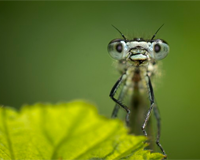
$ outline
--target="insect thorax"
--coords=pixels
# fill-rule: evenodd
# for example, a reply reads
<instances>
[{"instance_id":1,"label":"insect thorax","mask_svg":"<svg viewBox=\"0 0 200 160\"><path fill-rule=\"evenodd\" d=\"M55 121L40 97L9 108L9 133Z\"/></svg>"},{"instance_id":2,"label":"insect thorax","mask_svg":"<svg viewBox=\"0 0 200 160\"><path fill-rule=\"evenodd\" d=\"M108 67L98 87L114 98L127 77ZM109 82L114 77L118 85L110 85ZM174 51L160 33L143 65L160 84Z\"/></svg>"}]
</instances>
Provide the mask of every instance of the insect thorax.
<instances>
[{"instance_id":1,"label":"insect thorax","mask_svg":"<svg viewBox=\"0 0 200 160\"><path fill-rule=\"evenodd\" d=\"M142 65L136 66L132 64L134 63L130 63L124 60L125 61L118 61L118 71L122 74L126 74L126 78L125 85L129 88L128 90L129 93L133 93L134 90L138 90L141 93L146 92L146 81L145 79L147 76L146 77L147 73L149 77L153 77L154 76L156 71L157 71L157 65L155 61L150 60L145 63L140 64Z\"/></svg>"}]
</instances>

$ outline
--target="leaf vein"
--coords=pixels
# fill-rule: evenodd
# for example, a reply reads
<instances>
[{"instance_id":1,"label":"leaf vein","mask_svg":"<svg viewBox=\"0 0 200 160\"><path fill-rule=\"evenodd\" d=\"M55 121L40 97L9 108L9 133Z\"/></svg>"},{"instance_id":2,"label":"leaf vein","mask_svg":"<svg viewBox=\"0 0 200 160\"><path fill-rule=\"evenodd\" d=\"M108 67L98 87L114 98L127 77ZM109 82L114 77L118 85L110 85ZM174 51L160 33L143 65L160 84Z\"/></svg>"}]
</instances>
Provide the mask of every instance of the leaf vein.
<instances>
[{"instance_id":1,"label":"leaf vein","mask_svg":"<svg viewBox=\"0 0 200 160\"><path fill-rule=\"evenodd\" d=\"M83 109L84 110L79 110L79 111L77 114L75 118L75 115L74 118L75 119L73 125L72 123L69 129L67 130L71 131L67 134L65 134L67 135L60 140L60 141L55 147L53 151L53 153L51 157L51 159L56 159L57 153L63 144L70 138L73 133L74 130L79 122L82 121L82 117L86 115L85 113L84 115L85 110ZM80 113L82 114L78 114L79 113ZM81 115L81 117L79 116Z\"/></svg>"},{"instance_id":2,"label":"leaf vein","mask_svg":"<svg viewBox=\"0 0 200 160\"><path fill-rule=\"evenodd\" d=\"M15 160L14 151L13 150L12 143L10 138L10 134L8 128L8 126L6 122L6 108L3 108L2 115L3 119L2 117L2 122L5 130L5 134L8 145L9 150L10 152L10 156L12 160Z\"/></svg>"},{"instance_id":3,"label":"leaf vein","mask_svg":"<svg viewBox=\"0 0 200 160\"><path fill-rule=\"evenodd\" d=\"M99 146L103 143L105 143L105 141L110 139L110 137L112 137L115 132L116 134L116 128L115 128L111 131L113 132L108 133L110 134L102 140L93 145L87 149L87 150L76 157L73 159L83 159L81 157L89 152L90 152L95 148Z\"/></svg>"}]
</instances>

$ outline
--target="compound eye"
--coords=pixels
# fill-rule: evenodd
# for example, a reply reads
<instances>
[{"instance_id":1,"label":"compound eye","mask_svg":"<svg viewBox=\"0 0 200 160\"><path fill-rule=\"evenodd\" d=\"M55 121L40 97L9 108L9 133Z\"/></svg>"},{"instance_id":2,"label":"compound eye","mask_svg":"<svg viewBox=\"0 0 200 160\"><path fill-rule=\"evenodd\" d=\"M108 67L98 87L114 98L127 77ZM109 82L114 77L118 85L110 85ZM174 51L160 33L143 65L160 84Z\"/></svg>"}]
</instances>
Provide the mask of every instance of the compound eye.
<instances>
[{"instance_id":1,"label":"compound eye","mask_svg":"<svg viewBox=\"0 0 200 160\"><path fill-rule=\"evenodd\" d=\"M168 55L169 51L169 45L165 42L159 39L157 40L156 40L152 43L153 53L153 58L157 60L163 59L164 58Z\"/></svg>"},{"instance_id":2,"label":"compound eye","mask_svg":"<svg viewBox=\"0 0 200 160\"><path fill-rule=\"evenodd\" d=\"M119 60L123 59L124 54L126 49L126 42L125 44L124 40L118 39L114 39L116 40L112 40L108 45L108 52L111 56L113 58Z\"/></svg>"},{"instance_id":3,"label":"compound eye","mask_svg":"<svg viewBox=\"0 0 200 160\"><path fill-rule=\"evenodd\" d=\"M120 53L122 52L123 48L122 44L120 43L116 45L116 51Z\"/></svg>"},{"instance_id":4,"label":"compound eye","mask_svg":"<svg viewBox=\"0 0 200 160\"><path fill-rule=\"evenodd\" d=\"M160 52L161 48L160 44L155 44L154 46L154 50L156 53Z\"/></svg>"}]
</instances>

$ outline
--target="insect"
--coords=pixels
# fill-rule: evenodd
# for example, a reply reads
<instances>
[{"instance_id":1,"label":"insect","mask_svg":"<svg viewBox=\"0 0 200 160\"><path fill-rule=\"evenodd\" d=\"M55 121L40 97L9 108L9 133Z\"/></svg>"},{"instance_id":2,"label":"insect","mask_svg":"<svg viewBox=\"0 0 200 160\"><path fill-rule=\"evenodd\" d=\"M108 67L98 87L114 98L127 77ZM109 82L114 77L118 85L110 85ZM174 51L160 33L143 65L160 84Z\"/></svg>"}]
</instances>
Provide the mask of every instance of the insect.
<instances>
[{"instance_id":1,"label":"insect","mask_svg":"<svg viewBox=\"0 0 200 160\"><path fill-rule=\"evenodd\" d=\"M157 61L163 59L168 55L169 51L169 46L164 40L158 39L154 39L156 35L163 25L155 33L150 40L145 40L141 38L134 38L133 40L129 40L124 36L120 30L113 26L121 35L124 39L115 39L111 41L108 45L108 51L112 58L118 61L118 69L121 74L121 76L115 84L111 90L110 95L111 99L116 103L112 115L113 118L117 117L118 112L121 106L126 112L126 124L131 127L136 131L139 123L139 130L147 137L146 125L150 119L150 116L153 110L157 123L157 132L156 143L161 150L164 155L166 156L165 152L159 141L160 141L160 117L157 106L155 102L154 93L151 81L151 79L156 73ZM128 94L131 98L130 99L129 105L125 105L123 102L124 97ZM148 103L143 103L144 101L145 94L147 95L146 99L149 99ZM122 88L117 98L116 97L116 92L120 89L118 88ZM147 105L151 106L145 110L141 107Z\"/></svg>"}]
</instances>

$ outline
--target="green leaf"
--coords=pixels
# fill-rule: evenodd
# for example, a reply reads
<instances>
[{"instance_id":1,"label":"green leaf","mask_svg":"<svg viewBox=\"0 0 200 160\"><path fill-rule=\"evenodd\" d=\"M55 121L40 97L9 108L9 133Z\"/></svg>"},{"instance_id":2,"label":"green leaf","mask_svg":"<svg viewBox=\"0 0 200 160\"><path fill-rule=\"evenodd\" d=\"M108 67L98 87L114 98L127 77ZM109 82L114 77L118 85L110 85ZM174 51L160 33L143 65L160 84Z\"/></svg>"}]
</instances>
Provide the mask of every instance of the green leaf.
<instances>
[{"instance_id":1,"label":"green leaf","mask_svg":"<svg viewBox=\"0 0 200 160\"><path fill-rule=\"evenodd\" d=\"M165 156L159 153L152 153L148 150L143 149L148 145L145 143L146 139L144 136L135 136L127 134L128 130L120 120L114 120L98 115L97 111L93 105L83 101L72 101L74 102L53 105L51 104L36 104L32 106L23 106L19 112L9 107L0 107L0 158L5 159L56 159L60 160L67 159L108 159L112 160L115 159L161 159Z\"/></svg>"}]
</instances>

